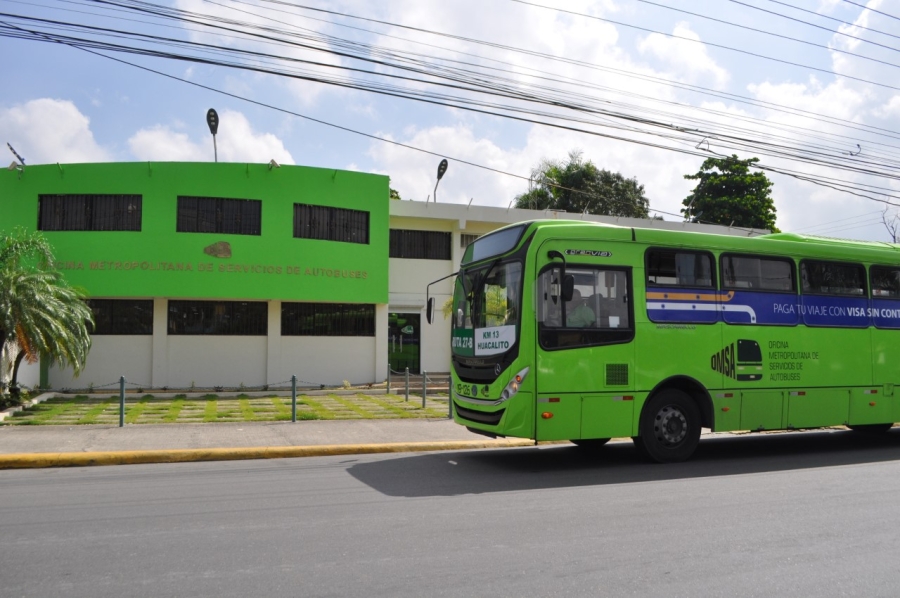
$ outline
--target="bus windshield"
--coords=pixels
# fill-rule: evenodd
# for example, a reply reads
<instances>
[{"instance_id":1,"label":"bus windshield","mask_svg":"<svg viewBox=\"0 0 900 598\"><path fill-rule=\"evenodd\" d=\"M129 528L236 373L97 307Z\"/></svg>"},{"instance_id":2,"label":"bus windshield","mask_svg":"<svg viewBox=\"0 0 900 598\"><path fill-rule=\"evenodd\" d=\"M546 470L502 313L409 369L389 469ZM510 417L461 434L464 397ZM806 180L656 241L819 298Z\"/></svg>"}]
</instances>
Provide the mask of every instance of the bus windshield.
<instances>
[{"instance_id":1,"label":"bus windshield","mask_svg":"<svg viewBox=\"0 0 900 598\"><path fill-rule=\"evenodd\" d=\"M462 271L457 278L452 305L452 350L455 355L477 357L503 354L514 345L518 336L518 325L521 309L522 265L520 261L503 262L498 260L479 267Z\"/></svg>"}]
</instances>

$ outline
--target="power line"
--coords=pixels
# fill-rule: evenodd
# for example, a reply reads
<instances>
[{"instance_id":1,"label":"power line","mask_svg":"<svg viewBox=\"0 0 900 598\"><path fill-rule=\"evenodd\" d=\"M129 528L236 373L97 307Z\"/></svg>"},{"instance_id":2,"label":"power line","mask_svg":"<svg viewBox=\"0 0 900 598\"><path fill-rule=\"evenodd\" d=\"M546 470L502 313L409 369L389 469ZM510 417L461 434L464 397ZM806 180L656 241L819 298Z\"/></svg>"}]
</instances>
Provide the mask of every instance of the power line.
<instances>
[{"instance_id":1,"label":"power line","mask_svg":"<svg viewBox=\"0 0 900 598\"><path fill-rule=\"evenodd\" d=\"M453 39L460 41L523 54L557 62L568 64L669 86L679 89L730 100L755 106L841 125L853 129L896 138L896 132L886 129L800 109L793 107L726 92L655 76L595 64L579 60L556 56L528 49L416 27L325 9L307 6L282 0L261 0L266 3L288 6L310 11L323 13L350 19L360 20L421 33Z\"/></svg>"},{"instance_id":2,"label":"power line","mask_svg":"<svg viewBox=\"0 0 900 598\"><path fill-rule=\"evenodd\" d=\"M763 8L738 0L729 0L730 2L796 22L827 31L835 35L838 35L874 45L894 51L900 51L896 48L837 30L834 30L817 24ZM769 0L769 1L820 17L876 33L900 39L900 36L880 31L838 19L799 7L775 0Z\"/></svg>"},{"instance_id":3,"label":"power line","mask_svg":"<svg viewBox=\"0 0 900 598\"><path fill-rule=\"evenodd\" d=\"M553 123L531 119L518 119L536 124L542 124L546 126L555 126L559 128L566 128L575 131L595 135L599 135L649 146L664 149L668 149L671 151L679 151L682 153L687 153L698 156L709 155L696 151L686 151L659 144L652 144L618 136L611 136L592 131L571 127L563 126ZM262 69L249 67L245 65L234 65L227 63L213 61L180 56L169 53L165 53L145 50L140 50L133 48L119 46L115 49L118 51L130 51L134 53L150 56L167 57L184 60L191 60L208 64L220 64L224 66L232 66L236 68L244 68L248 70L255 70L259 72L268 72ZM356 133L364 135L371 138L392 143L420 151L426 151L414 147L384 139L356 131L343 127L308 117L295 113L271 106L245 98L224 92L205 86L200 85L198 86L220 93L224 93L233 97L278 110L317 122ZM186 81L180 78L156 71L125 61L103 55L96 52L90 52L101 56L140 68L182 81L186 82L193 85L198 85L191 81ZM809 178L804 178L791 173L785 169L779 169L772 167L766 166L766 168L773 172L777 172L803 180L809 180L821 185L820 181L812 180ZM840 185L845 188L840 188L836 186L827 185L842 191L849 192L847 188L849 183L842 181L837 181L834 185ZM346 82L341 83L330 81L324 81L330 84L341 84L344 86L359 89L365 89L361 86L357 86ZM54 39L55 43L66 43L82 50L89 51L85 47L81 47L77 45L73 45L73 42L69 42L59 39ZM510 118L510 116L501 114L495 112L483 110L474 110L477 112ZM430 103L454 107L462 107L443 101L430 101ZM486 169L528 180L528 178L490 168ZM405 97L409 98L412 96L405 96L401 95L397 92L387 93L383 87L381 92L398 97ZM457 160L458 162L467 164L482 168L487 168L480 165L462 160ZM870 199L874 199L890 205L898 205L884 200L880 200L876 198L868 197ZM308 80L313 80L323 82L322 78L308 77L304 77ZM526 100L529 96L521 95L523 96L516 96ZM649 122L639 119L635 119L635 122ZM86 40L80 40L80 43L87 44ZM434 155L440 155L434 152L425 152ZM553 115L553 118L561 118L557 115ZM332 68L335 65L325 65ZM889 194L880 194L887 197ZM672 130L679 130L677 127ZM857 194L863 197L868 196ZM437 97L435 96L425 96L428 97ZM271 73L275 75L280 73ZM421 99L419 101L427 101ZM216 50L222 50L218 48ZM372 89L376 89L374 86ZM671 137L669 139L675 139Z\"/></svg>"},{"instance_id":4,"label":"power line","mask_svg":"<svg viewBox=\"0 0 900 598\"><path fill-rule=\"evenodd\" d=\"M896 16L874 9L862 4L860 4L852 0L843 0L848 3L872 12L883 15L896 20L900 20L900 17Z\"/></svg>"},{"instance_id":5,"label":"power line","mask_svg":"<svg viewBox=\"0 0 900 598\"><path fill-rule=\"evenodd\" d=\"M719 48L771 61L815 71L829 74L836 77L845 78L889 89L900 91L899 87L850 75L838 73L830 70L803 64L762 54L711 42L699 40L618 21L565 9L547 6L524 0L510 0L510 1L526 5L565 13L610 23L629 28L660 35L693 43L697 43Z\"/></svg>"},{"instance_id":6,"label":"power line","mask_svg":"<svg viewBox=\"0 0 900 598\"><path fill-rule=\"evenodd\" d=\"M648 0L638 0L636 1L704 19L738 28L747 30L791 41L834 52L839 53L882 64L895 68L900 68L900 65L886 61L866 56L853 52L781 34L732 22L702 14L664 5ZM886 46L882 46L896 52L900 52L900 50Z\"/></svg>"},{"instance_id":7,"label":"power line","mask_svg":"<svg viewBox=\"0 0 900 598\"><path fill-rule=\"evenodd\" d=\"M499 108L508 111L579 122L585 121L559 115L522 110L512 107L431 94L424 95L359 81L330 79L307 74L287 73L257 66L213 60L153 50L141 49L115 44L92 42L82 39L68 37L58 38L57 41L99 49L106 49L166 58L212 64L291 77L357 89L445 106L461 108L480 113L549 126L615 139L639 143L649 146L685 152L659 143L651 143L566 125L497 112L486 108ZM687 131L682 128L624 114L600 111L636 123L709 138L730 147L760 150L773 156L787 157L810 162L819 161L828 155L806 149L811 158L805 158L794 150L771 144L761 144L749 139L707 131L695 130ZM477 88L435 82L431 83L484 93L493 88L493 95L500 94L510 98L517 98L570 108L591 113L596 112L584 106L575 105L559 100L549 101L536 96L514 92L509 88L493 85L484 80L479 80ZM843 162L827 162L831 167L888 177L896 176L889 171L875 170L861 166L874 163L866 159L857 161L859 166L849 165ZM159 43L173 43L222 51L216 46L132 33ZM299 59L290 59L291 61L329 68L336 68L370 74L375 72ZM670 134L634 129L636 133L647 134L671 140L677 140ZM264 53L241 50L241 53L256 57L275 57ZM418 68L401 67L419 73L423 72ZM403 76L386 75L401 79L409 79ZM385 65L389 64L379 60L375 63ZM112 33L121 34L129 32L111 31ZM697 156L703 153L687 152ZM353 56L342 52L337 55ZM301 47L312 48L307 43ZM91 26L91 30L100 29ZM267 35L265 39L274 39Z\"/></svg>"}]
</instances>

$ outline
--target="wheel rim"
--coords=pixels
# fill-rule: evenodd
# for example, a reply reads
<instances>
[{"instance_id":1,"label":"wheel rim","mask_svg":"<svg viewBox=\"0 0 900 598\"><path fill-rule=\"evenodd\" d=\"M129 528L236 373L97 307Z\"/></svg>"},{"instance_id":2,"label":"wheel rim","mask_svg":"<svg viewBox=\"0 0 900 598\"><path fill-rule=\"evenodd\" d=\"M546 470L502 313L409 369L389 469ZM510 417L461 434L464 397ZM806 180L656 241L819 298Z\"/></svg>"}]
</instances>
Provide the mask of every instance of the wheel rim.
<instances>
[{"instance_id":1,"label":"wheel rim","mask_svg":"<svg viewBox=\"0 0 900 598\"><path fill-rule=\"evenodd\" d=\"M688 434L688 425L686 416L678 406L674 405L668 405L659 410L656 416L654 425L655 435L658 441L667 446L674 446L684 441Z\"/></svg>"}]
</instances>

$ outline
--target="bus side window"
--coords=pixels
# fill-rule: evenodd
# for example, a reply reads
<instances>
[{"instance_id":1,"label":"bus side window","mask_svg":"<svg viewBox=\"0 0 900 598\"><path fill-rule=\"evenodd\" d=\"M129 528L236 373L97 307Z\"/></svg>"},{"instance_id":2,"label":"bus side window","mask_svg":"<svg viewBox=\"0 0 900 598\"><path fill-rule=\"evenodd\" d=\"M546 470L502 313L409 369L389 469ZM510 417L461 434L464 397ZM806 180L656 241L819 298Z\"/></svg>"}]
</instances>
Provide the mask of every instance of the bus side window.
<instances>
[{"instance_id":1,"label":"bus side window","mask_svg":"<svg viewBox=\"0 0 900 598\"><path fill-rule=\"evenodd\" d=\"M879 266L871 266L870 273L872 292L872 296L878 298L900 298L900 269L895 267Z\"/></svg>"},{"instance_id":2,"label":"bus side window","mask_svg":"<svg viewBox=\"0 0 900 598\"><path fill-rule=\"evenodd\" d=\"M782 292L796 292L793 261L787 258L764 256L725 254L721 255L722 289Z\"/></svg>"},{"instance_id":3,"label":"bus side window","mask_svg":"<svg viewBox=\"0 0 900 598\"><path fill-rule=\"evenodd\" d=\"M715 284L714 261L711 254L707 252L652 248L647 251L646 258L646 272L648 285L655 286L669 286L703 288L713 288Z\"/></svg>"},{"instance_id":4,"label":"bus side window","mask_svg":"<svg viewBox=\"0 0 900 598\"><path fill-rule=\"evenodd\" d=\"M554 303L550 288L562 273L558 268L549 268L539 275L537 283L536 315L538 322L540 345L546 349L555 349L581 347L627 342L634 336L630 305L627 300L630 282L630 271L605 269L574 265L567 268L566 277L574 280L573 297L571 301L560 300Z\"/></svg>"}]
</instances>

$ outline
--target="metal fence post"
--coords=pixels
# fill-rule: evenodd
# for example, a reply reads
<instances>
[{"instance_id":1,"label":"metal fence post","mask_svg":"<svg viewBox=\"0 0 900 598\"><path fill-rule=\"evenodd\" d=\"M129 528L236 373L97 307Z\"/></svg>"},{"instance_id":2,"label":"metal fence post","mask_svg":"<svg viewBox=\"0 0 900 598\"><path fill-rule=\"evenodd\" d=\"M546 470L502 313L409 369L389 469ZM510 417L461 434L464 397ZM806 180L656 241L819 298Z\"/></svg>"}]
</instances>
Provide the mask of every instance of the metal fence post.
<instances>
[{"instance_id":1,"label":"metal fence post","mask_svg":"<svg viewBox=\"0 0 900 598\"><path fill-rule=\"evenodd\" d=\"M120 375L120 402L119 423L119 427L124 427L125 407L125 377Z\"/></svg>"},{"instance_id":2,"label":"metal fence post","mask_svg":"<svg viewBox=\"0 0 900 598\"><path fill-rule=\"evenodd\" d=\"M453 419L453 405L452 398L453 394L452 383L452 378L448 380L448 419Z\"/></svg>"},{"instance_id":3,"label":"metal fence post","mask_svg":"<svg viewBox=\"0 0 900 598\"><path fill-rule=\"evenodd\" d=\"M389 361L387 368L386 389L386 394L390 394L391 367L390 363Z\"/></svg>"},{"instance_id":4,"label":"metal fence post","mask_svg":"<svg viewBox=\"0 0 900 598\"><path fill-rule=\"evenodd\" d=\"M408 403L409 399L410 388L409 373L409 369L407 366L405 369L405 399Z\"/></svg>"},{"instance_id":5,"label":"metal fence post","mask_svg":"<svg viewBox=\"0 0 900 598\"><path fill-rule=\"evenodd\" d=\"M422 370L422 408L424 409L426 405L427 387L427 371Z\"/></svg>"},{"instance_id":6,"label":"metal fence post","mask_svg":"<svg viewBox=\"0 0 900 598\"><path fill-rule=\"evenodd\" d=\"M292 422L296 422L296 401L297 397L296 384L297 380L296 375L292 375L291 381L292 387Z\"/></svg>"}]
</instances>

